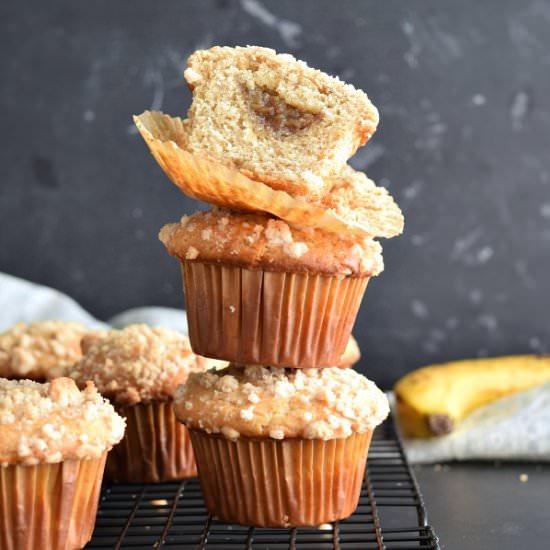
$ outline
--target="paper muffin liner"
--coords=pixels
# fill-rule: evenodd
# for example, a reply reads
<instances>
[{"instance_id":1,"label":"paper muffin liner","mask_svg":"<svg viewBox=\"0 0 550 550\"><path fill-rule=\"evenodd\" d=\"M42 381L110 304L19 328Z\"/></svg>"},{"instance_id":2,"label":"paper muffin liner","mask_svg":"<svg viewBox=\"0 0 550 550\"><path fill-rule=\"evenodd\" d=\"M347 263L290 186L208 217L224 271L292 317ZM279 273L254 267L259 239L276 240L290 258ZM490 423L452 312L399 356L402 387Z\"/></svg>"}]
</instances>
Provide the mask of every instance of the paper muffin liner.
<instances>
[{"instance_id":1,"label":"paper muffin liner","mask_svg":"<svg viewBox=\"0 0 550 550\"><path fill-rule=\"evenodd\" d=\"M110 481L131 483L158 482L196 476L196 467L192 447L187 429L177 421L172 406L172 401L116 407L118 413L126 419L127 425L125 435L121 442L112 449L107 459L106 476Z\"/></svg>"},{"instance_id":2,"label":"paper muffin liner","mask_svg":"<svg viewBox=\"0 0 550 550\"><path fill-rule=\"evenodd\" d=\"M295 273L272 272L191 261L181 261L190 341L195 353L241 364L254 364L300 368L318 368L338 365L346 347L369 277L340 277Z\"/></svg>"},{"instance_id":3,"label":"paper muffin liner","mask_svg":"<svg viewBox=\"0 0 550 550\"><path fill-rule=\"evenodd\" d=\"M161 112L146 111L138 116L134 116L134 122L154 157L170 180L189 196L216 205L240 210L268 212L288 222L322 228L335 233L345 232L362 238L372 236L372 221L365 219L365 223L361 223L361 218L355 219L341 215L335 210L311 203L300 197L294 197L283 191L275 190L264 183L249 178L237 170L225 166L203 156L188 152L184 147L186 137L182 119L169 116Z\"/></svg>"},{"instance_id":4,"label":"paper muffin liner","mask_svg":"<svg viewBox=\"0 0 550 550\"><path fill-rule=\"evenodd\" d=\"M0 549L5 550L73 550L82 548L90 540L95 522L100 490L105 464L106 452L101 458L85 460L70 460L58 463L33 465L12 465L0 468Z\"/></svg>"},{"instance_id":5,"label":"paper muffin liner","mask_svg":"<svg viewBox=\"0 0 550 550\"><path fill-rule=\"evenodd\" d=\"M366 460L372 432L357 433L345 439L319 440L291 439L282 440L241 438L233 441L218 435L210 435L198 430L190 430L191 437L197 459L200 483L207 509L216 517L227 522L264 527L282 527L316 525L345 518L352 514L357 506L363 480Z\"/></svg>"}]
</instances>

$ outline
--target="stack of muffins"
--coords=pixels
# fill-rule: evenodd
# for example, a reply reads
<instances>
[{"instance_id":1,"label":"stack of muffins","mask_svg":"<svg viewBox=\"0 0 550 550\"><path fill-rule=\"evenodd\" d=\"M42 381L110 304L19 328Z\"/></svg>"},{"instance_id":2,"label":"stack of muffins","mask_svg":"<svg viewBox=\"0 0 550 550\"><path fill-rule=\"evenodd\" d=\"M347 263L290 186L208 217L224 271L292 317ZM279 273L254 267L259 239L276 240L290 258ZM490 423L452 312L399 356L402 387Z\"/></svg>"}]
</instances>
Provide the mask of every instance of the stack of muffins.
<instances>
[{"instance_id":1,"label":"stack of muffins","mask_svg":"<svg viewBox=\"0 0 550 550\"><path fill-rule=\"evenodd\" d=\"M181 261L191 345L195 353L231 362L227 368L192 374L174 395L175 416L189 428L202 489L208 510L219 519L249 525L279 527L319 524L349 516L357 505L372 431L388 414L387 398L371 381L343 365L342 359L368 279L383 271L381 248L375 237L391 237L402 232L403 216L389 194L346 164L350 156L372 136L378 121L378 112L363 93L292 58L264 48L216 48L192 54L185 77L193 93L193 103L185 121L149 111L134 119L149 148L170 179L190 196L210 202L215 208L186 217L161 229L160 238L170 253Z\"/></svg>"}]
</instances>

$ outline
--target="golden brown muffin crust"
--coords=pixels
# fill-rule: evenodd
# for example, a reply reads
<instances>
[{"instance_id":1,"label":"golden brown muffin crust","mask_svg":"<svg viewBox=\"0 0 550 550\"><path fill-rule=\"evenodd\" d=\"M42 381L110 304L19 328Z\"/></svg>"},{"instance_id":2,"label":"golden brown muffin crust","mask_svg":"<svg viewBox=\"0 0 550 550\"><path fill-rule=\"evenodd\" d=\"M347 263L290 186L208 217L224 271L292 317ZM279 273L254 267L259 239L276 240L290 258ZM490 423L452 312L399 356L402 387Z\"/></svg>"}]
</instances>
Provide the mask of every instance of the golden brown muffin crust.
<instances>
[{"instance_id":1,"label":"golden brown muffin crust","mask_svg":"<svg viewBox=\"0 0 550 550\"><path fill-rule=\"evenodd\" d=\"M79 391L73 380L62 377L45 384L36 383L28 380L12 381L0 378L0 467L16 463L28 465L43 463L54 463L70 459L90 459L99 457L122 439L125 428L125 421L115 411L112 405L100 395L92 383L88 383L83 391Z\"/></svg>"},{"instance_id":2,"label":"golden brown muffin crust","mask_svg":"<svg viewBox=\"0 0 550 550\"><path fill-rule=\"evenodd\" d=\"M0 377L9 378L26 378L41 381L55 378L64 375L67 369L76 363L82 356L80 344L86 330L82 324L74 322L50 320L30 323L18 323L0 335Z\"/></svg>"},{"instance_id":3,"label":"golden brown muffin crust","mask_svg":"<svg viewBox=\"0 0 550 550\"><path fill-rule=\"evenodd\" d=\"M174 331L162 327L151 328L143 324L134 324L120 330L111 330L86 343L86 353L81 360L70 372L70 376L82 387L90 380L94 382L101 394L109 398L119 405L132 405L143 402L170 400L177 386L185 381L190 372L214 367L219 362L197 356L192 352L188 338Z\"/></svg>"},{"instance_id":4,"label":"golden brown muffin crust","mask_svg":"<svg viewBox=\"0 0 550 550\"><path fill-rule=\"evenodd\" d=\"M283 221L261 213L240 213L224 209L216 208L205 212L197 212L191 216L186 216L177 224L169 224L163 227L159 236L170 254L184 261L195 261L221 263L252 269L275 271L311 273L341 276L375 276L383 270L383 263L380 244L370 239L360 239L348 236L327 233L319 229L291 226Z\"/></svg>"},{"instance_id":5,"label":"golden brown muffin crust","mask_svg":"<svg viewBox=\"0 0 550 550\"><path fill-rule=\"evenodd\" d=\"M386 395L376 385L354 370L331 367L320 369L290 369L255 366L231 366L226 369L192 374L185 385L178 388L174 402L176 417L190 428L200 429L210 433L220 433L230 439L235 439L242 435L246 437L268 437L279 439L298 437L309 439L330 439L347 437L356 432L363 432L373 428L384 420L390 411Z\"/></svg>"}]
</instances>

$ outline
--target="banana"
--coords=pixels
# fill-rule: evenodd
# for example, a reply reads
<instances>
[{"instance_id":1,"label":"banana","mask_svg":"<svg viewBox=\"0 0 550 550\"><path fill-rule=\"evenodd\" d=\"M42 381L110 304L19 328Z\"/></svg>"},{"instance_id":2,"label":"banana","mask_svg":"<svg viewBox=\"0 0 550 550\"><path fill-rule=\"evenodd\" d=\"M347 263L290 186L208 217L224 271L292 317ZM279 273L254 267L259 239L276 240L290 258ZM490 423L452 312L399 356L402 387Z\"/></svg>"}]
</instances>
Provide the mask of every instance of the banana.
<instances>
[{"instance_id":1,"label":"banana","mask_svg":"<svg viewBox=\"0 0 550 550\"><path fill-rule=\"evenodd\" d=\"M399 423L405 435L412 437L429 437L449 433L472 411L502 397L515 393L521 392L550 380L550 356L519 355L500 357L464 360L429 366L413 371L399 380L394 388Z\"/></svg>"}]
</instances>

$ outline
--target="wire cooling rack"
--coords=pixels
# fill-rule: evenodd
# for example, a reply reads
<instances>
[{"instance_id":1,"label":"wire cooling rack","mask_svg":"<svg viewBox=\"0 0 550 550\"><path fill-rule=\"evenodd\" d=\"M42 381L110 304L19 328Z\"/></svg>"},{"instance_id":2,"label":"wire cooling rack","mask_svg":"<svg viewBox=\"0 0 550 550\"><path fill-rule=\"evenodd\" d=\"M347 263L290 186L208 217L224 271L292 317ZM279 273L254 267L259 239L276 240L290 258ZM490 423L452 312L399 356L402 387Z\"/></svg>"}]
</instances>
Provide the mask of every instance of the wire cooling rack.
<instances>
[{"instance_id":1,"label":"wire cooling rack","mask_svg":"<svg viewBox=\"0 0 550 550\"><path fill-rule=\"evenodd\" d=\"M345 520L312 528L276 529L246 527L219 522L209 515L202 500L199 484L196 478L174 483L131 485L111 485L103 487L95 530L87 550L131 548L137 550L168 548L216 550L329 550L367 550L371 549L388 550L439 549L438 539L428 524L424 504L415 479L403 453L402 447L391 420L387 421L375 431L368 457L367 469L358 508L352 516Z\"/></svg>"}]
</instances>

